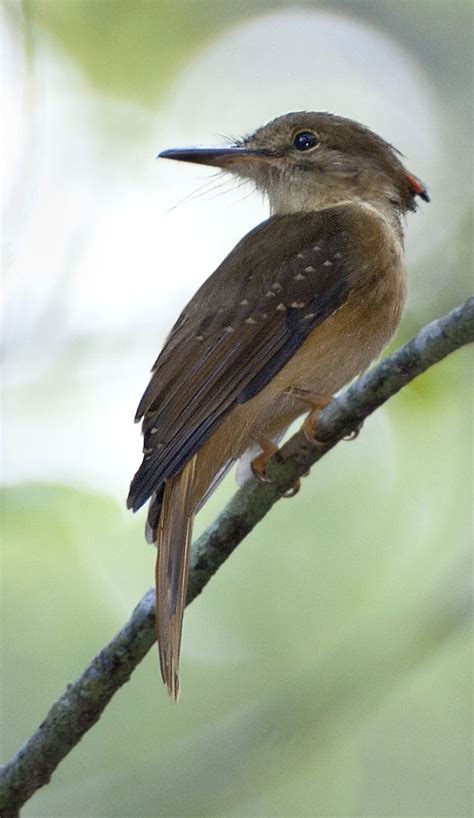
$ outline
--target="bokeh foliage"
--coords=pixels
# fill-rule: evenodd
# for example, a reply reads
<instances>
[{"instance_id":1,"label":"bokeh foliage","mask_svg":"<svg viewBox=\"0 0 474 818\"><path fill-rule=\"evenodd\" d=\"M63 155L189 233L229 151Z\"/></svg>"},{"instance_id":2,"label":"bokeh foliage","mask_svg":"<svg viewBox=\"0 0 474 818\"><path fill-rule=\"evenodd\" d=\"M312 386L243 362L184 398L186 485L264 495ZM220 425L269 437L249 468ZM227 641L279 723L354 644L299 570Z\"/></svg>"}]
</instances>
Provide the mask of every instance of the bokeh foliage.
<instances>
[{"instance_id":1,"label":"bokeh foliage","mask_svg":"<svg viewBox=\"0 0 474 818\"><path fill-rule=\"evenodd\" d=\"M53 785L35 796L25 815L373 815L377 814L468 815L470 725L464 710L469 697L471 652L468 579L469 469L466 416L468 352L447 360L395 399L384 417L373 417L358 442L339 447L305 483L304 490L291 504L281 503L238 550L188 612L184 658L185 695L178 708L173 708L162 692L154 650L91 732L56 773ZM8 701L5 724L12 750L40 718L45 706L119 625L147 583L153 555L140 547L139 527L107 498L62 487L30 485L5 490L3 498L7 537L4 622L9 638L4 652ZM233 486L229 482L202 512L201 526L210 520Z\"/></svg>"},{"instance_id":2,"label":"bokeh foliage","mask_svg":"<svg viewBox=\"0 0 474 818\"><path fill-rule=\"evenodd\" d=\"M465 349L423 376L370 420L357 442L339 447L316 468L295 500L279 504L237 551L187 612L183 658L183 698L178 708L171 707L161 687L155 650L150 654L95 727L24 810L27 816L220 816L401 816L465 818L472 812L470 576L471 496L470 423L472 365ZM1 491L4 529L3 624L3 740L5 757L14 752L40 721L49 705L120 625L151 580L154 553L143 545L142 524L107 494L44 481L10 486ZM284 7L278 3L174 2L127 0L26 0L5 6L32 54L44 33L79 66L99 95L124 99L149 107L157 106L182 65L217 34L263 10ZM468 4L432 2L416 4L352 2L349 13L361 20L381 25L419 54L453 102L450 115L469 97L469 81L461 88L471 32ZM396 340L398 344L429 319L449 309L469 293L472 256L470 216L467 211L444 247L421 261L414 271L417 297ZM197 532L210 523L234 488L229 478L199 514ZM333 5L343 14L348 4Z\"/></svg>"}]
</instances>

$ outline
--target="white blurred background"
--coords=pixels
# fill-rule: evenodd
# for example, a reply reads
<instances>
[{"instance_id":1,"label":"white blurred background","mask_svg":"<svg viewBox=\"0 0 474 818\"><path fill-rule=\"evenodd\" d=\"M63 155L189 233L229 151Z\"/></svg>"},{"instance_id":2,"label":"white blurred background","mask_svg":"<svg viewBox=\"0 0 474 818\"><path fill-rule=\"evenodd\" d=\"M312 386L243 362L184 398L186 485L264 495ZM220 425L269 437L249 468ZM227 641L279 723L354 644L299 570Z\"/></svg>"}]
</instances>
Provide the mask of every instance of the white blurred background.
<instances>
[{"instance_id":1,"label":"white blurred background","mask_svg":"<svg viewBox=\"0 0 474 818\"><path fill-rule=\"evenodd\" d=\"M154 554L143 542L143 516L124 512L128 483L141 458L141 438L132 418L163 340L181 307L242 235L268 215L259 195L212 171L154 159L162 148L212 142L250 132L276 115L299 109L327 110L360 120L404 152L407 167L426 182L433 200L406 218L410 300L394 347L469 296L472 289L472 7L460 0L294 2L233 0L4 0L1 17L3 346L2 551L2 745L5 758L19 748L66 685L114 633L152 580ZM233 555L186 614L183 647L183 696L178 708L171 708L161 685L154 649L92 730L24 810L25 818L160 817L273 818L468 818L472 813L472 466L470 457L472 398L469 350L463 350L427 372L370 419L356 442L336 448L311 474L295 501L278 504ZM230 475L198 516L197 531L212 521L236 487Z\"/></svg>"},{"instance_id":2,"label":"white blurred background","mask_svg":"<svg viewBox=\"0 0 474 818\"><path fill-rule=\"evenodd\" d=\"M251 131L278 114L292 110L330 110L362 121L402 150L412 171L428 181L433 203L408 219L408 257L411 267L436 253L456 230L463 215L470 179L456 160L463 136L447 126L444 102L421 61L388 33L337 11L301 8L264 11L218 35L212 43L200 48L173 79L158 109L98 94L76 64L44 33L35 35L35 51L28 55L18 31L22 11L18 4L16 19L2 18L4 129L3 173L5 196L3 243L6 275L5 422L4 476L7 481L41 478L70 481L125 496L127 479L139 462L139 436L131 421L151 365L177 312L239 238L267 215L266 204L248 189L233 189L234 182L211 171L154 161L158 150L175 145L214 142ZM426 297L426 282L411 276L412 304Z\"/></svg>"}]
</instances>

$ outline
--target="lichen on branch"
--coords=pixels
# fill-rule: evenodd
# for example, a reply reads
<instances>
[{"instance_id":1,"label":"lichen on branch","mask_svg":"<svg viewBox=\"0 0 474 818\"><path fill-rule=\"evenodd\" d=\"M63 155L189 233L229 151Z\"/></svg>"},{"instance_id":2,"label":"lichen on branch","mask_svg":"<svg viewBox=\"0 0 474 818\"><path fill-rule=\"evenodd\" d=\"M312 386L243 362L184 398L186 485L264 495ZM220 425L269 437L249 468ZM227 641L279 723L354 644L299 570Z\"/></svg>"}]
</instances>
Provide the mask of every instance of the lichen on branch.
<instances>
[{"instance_id":1,"label":"lichen on branch","mask_svg":"<svg viewBox=\"0 0 474 818\"><path fill-rule=\"evenodd\" d=\"M187 601L188 605L199 594L220 566L287 490L320 459L342 439L358 428L368 416L415 378L449 354L474 340L474 298L470 298L466 303L424 327L413 339L367 372L327 406L318 417L318 438L326 444L322 447L312 446L299 431L283 447L279 456L272 458L266 470L271 482L262 483L253 478L239 489L215 521L193 544ZM22 805L41 787L48 783L56 767L100 717L112 697L129 678L155 641L154 592L149 590L137 605L130 618L117 635L99 653L76 681L68 686L65 692L51 708L42 724L17 753L0 771L0 815L4 818L17 816Z\"/></svg>"}]
</instances>

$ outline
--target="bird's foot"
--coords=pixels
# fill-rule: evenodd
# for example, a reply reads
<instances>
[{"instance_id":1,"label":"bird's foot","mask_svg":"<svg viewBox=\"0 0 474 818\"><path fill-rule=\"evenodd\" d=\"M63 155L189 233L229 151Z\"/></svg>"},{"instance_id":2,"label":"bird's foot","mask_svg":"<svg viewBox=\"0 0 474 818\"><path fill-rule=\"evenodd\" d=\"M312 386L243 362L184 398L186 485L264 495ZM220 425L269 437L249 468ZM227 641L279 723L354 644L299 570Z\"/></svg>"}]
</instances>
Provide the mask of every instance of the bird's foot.
<instances>
[{"instance_id":1,"label":"bird's foot","mask_svg":"<svg viewBox=\"0 0 474 818\"><path fill-rule=\"evenodd\" d=\"M302 425L301 429L306 440L314 446L318 448L324 448L328 443L321 441L317 438L317 420L320 413L332 400L333 396L318 395L308 390L296 387L291 387L286 393L306 403L310 404L311 408Z\"/></svg>"},{"instance_id":2,"label":"bird's foot","mask_svg":"<svg viewBox=\"0 0 474 818\"><path fill-rule=\"evenodd\" d=\"M272 483L271 479L266 476L265 469L268 462L274 455L280 451L279 447L271 440L265 437L259 437L256 440L262 451L258 456L251 461L250 466L254 475L260 482L267 483ZM299 478L293 487L280 495L284 498L290 498L294 496L299 492L301 485Z\"/></svg>"},{"instance_id":3,"label":"bird's foot","mask_svg":"<svg viewBox=\"0 0 474 818\"><path fill-rule=\"evenodd\" d=\"M251 461L250 466L255 477L261 482L267 483L272 481L266 476L265 469L268 462L279 450L279 448L271 439L264 437L258 437L256 441L262 450L260 454Z\"/></svg>"}]
</instances>

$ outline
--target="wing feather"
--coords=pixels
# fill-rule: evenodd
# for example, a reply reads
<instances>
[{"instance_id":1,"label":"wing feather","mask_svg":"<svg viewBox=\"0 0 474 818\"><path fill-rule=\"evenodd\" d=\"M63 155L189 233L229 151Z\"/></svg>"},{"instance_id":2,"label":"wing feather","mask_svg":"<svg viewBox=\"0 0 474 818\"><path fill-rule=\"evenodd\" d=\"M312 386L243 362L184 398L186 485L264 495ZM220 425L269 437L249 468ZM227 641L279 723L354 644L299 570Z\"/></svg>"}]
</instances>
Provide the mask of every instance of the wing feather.
<instances>
[{"instance_id":1,"label":"wing feather","mask_svg":"<svg viewBox=\"0 0 474 818\"><path fill-rule=\"evenodd\" d=\"M347 216L334 210L272 217L246 236L196 294L179 318L153 368L153 375L137 410L137 419L143 418L144 459L131 484L128 505L136 510L169 479L178 473L216 429L234 405L251 399L276 375L301 345L310 332L344 303L351 288L350 233L347 229Z\"/></svg>"}]
</instances>

